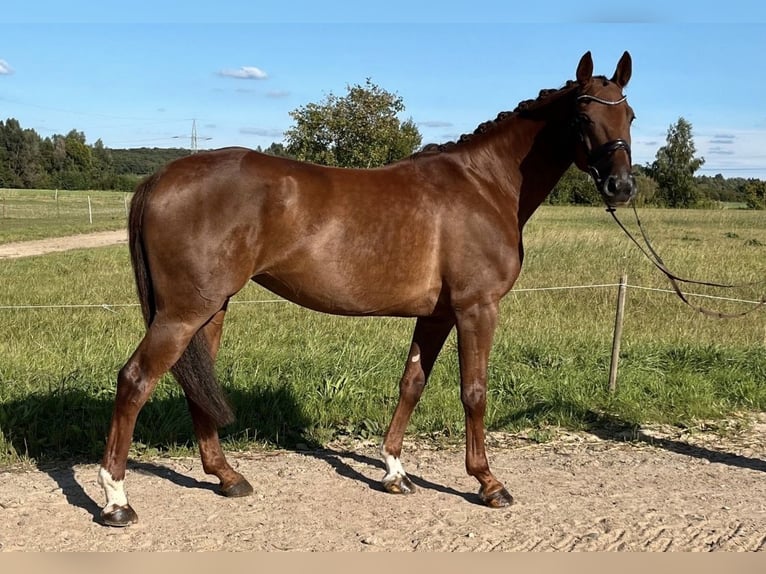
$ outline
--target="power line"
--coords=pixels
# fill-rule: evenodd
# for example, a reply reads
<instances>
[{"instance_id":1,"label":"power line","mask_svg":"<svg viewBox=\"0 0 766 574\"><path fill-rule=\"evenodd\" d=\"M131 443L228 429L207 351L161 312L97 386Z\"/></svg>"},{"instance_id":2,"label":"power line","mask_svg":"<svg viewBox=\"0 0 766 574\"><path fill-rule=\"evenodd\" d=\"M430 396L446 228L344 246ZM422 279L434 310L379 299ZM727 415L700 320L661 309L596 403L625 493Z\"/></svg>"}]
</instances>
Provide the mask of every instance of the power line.
<instances>
[{"instance_id":1,"label":"power line","mask_svg":"<svg viewBox=\"0 0 766 574\"><path fill-rule=\"evenodd\" d=\"M192 127L190 139L190 150L192 154L197 153L198 151L198 139L207 140L213 139L209 136L205 136L199 137L197 133L196 123L196 119L192 119ZM180 139L186 137L178 135L172 137L175 139Z\"/></svg>"},{"instance_id":2,"label":"power line","mask_svg":"<svg viewBox=\"0 0 766 574\"><path fill-rule=\"evenodd\" d=\"M145 121L166 123L170 122L187 121L189 118L181 118L145 117L129 116L88 111L83 111L65 108L41 105L23 101L14 98L10 98L0 95L0 101L42 110L92 117L112 119L132 121Z\"/></svg>"}]
</instances>

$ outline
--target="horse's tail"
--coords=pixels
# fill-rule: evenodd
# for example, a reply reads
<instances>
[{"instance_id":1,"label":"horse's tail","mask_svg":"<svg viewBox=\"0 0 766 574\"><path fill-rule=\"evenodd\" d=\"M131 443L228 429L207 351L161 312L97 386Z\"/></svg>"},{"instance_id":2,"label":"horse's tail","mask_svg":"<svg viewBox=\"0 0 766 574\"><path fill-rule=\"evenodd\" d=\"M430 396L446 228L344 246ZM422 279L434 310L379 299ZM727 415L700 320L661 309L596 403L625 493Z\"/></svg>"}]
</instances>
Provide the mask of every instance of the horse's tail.
<instances>
[{"instance_id":1,"label":"horse's tail","mask_svg":"<svg viewBox=\"0 0 766 574\"><path fill-rule=\"evenodd\" d=\"M146 264L142 233L143 212L149 192L153 189L157 180L156 174L143 180L135 189L131 202L128 223L128 242L136 286L144 320L147 327L151 324L155 313L155 304L151 278Z\"/></svg>"},{"instance_id":2,"label":"horse's tail","mask_svg":"<svg viewBox=\"0 0 766 574\"><path fill-rule=\"evenodd\" d=\"M201 329L194 336L180 358L170 370L184 391L188 399L209 415L218 426L224 426L234 421L234 414L216 378L213 361ZM129 247L138 295L145 323L148 327L153 320L156 310L151 274L146 262L146 254L142 231L143 213L147 198L159 179L159 174L154 174L141 182L137 187L131 201L128 225Z\"/></svg>"}]
</instances>

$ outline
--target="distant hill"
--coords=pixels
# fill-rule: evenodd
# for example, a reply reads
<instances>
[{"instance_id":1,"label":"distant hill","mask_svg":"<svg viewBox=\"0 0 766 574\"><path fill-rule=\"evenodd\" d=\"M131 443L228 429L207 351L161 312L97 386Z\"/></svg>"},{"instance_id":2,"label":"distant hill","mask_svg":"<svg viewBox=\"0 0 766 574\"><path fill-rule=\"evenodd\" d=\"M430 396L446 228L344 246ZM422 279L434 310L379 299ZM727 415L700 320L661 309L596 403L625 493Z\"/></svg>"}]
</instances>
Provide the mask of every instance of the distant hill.
<instances>
[{"instance_id":1,"label":"distant hill","mask_svg":"<svg viewBox=\"0 0 766 574\"><path fill-rule=\"evenodd\" d=\"M190 150L182 148L145 148L116 149L109 148L112 161L113 170L116 175L123 175L144 176L152 173L169 162L176 159L190 155Z\"/></svg>"}]
</instances>

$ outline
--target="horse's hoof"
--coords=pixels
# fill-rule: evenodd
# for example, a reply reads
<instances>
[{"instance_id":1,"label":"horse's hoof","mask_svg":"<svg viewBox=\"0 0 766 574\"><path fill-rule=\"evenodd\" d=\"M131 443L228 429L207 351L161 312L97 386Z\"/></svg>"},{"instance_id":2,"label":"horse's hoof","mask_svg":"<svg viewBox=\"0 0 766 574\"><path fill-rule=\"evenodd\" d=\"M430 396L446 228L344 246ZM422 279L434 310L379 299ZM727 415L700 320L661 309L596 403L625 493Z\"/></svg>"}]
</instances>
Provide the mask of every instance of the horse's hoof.
<instances>
[{"instance_id":1,"label":"horse's hoof","mask_svg":"<svg viewBox=\"0 0 766 574\"><path fill-rule=\"evenodd\" d=\"M135 523L138 521L138 517L136 513L129 504L124 506L117 506L108 511L105 508L101 513L101 519L105 525L116 527L125 527Z\"/></svg>"},{"instance_id":2,"label":"horse's hoof","mask_svg":"<svg viewBox=\"0 0 766 574\"><path fill-rule=\"evenodd\" d=\"M492 508L501 508L509 506L513 504L513 498L507 490L503 487L496 491L488 494L484 494L483 487L479 491L479 496L484 504Z\"/></svg>"},{"instance_id":3,"label":"horse's hoof","mask_svg":"<svg viewBox=\"0 0 766 574\"><path fill-rule=\"evenodd\" d=\"M223 496L232 498L249 496L249 495L253 494L254 490L250 483L244 478L240 478L242 479L226 487L222 486L220 491Z\"/></svg>"},{"instance_id":4,"label":"horse's hoof","mask_svg":"<svg viewBox=\"0 0 766 574\"><path fill-rule=\"evenodd\" d=\"M411 494L415 492L415 486L407 475L402 475L398 474L391 477L384 477L382 483L385 490L390 493L395 494Z\"/></svg>"}]
</instances>

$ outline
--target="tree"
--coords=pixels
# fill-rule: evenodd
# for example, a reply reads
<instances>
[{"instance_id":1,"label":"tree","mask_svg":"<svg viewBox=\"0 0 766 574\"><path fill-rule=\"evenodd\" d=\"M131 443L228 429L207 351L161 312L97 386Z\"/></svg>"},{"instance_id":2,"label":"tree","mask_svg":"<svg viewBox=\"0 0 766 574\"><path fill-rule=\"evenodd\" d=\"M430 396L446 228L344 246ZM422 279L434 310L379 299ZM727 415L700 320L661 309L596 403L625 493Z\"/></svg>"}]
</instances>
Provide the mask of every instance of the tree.
<instances>
[{"instance_id":1,"label":"tree","mask_svg":"<svg viewBox=\"0 0 766 574\"><path fill-rule=\"evenodd\" d=\"M421 145L421 136L412 119L402 121L396 116L404 110L402 98L379 87L368 78L365 85L347 86L348 93L343 98L330 94L320 103L310 103L289 112L296 124L285 132L287 154L297 159L331 166L348 167L374 167L386 164L412 154Z\"/></svg>"},{"instance_id":2,"label":"tree","mask_svg":"<svg viewBox=\"0 0 766 574\"><path fill-rule=\"evenodd\" d=\"M766 182L758 179L748 179L744 186L744 192L748 208L761 210L766 209Z\"/></svg>"},{"instance_id":3,"label":"tree","mask_svg":"<svg viewBox=\"0 0 766 574\"><path fill-rule=\"evenodd\" d=\"M591 177L574 166L570 166L557 183L547 199L548 203L556 205L576 204L579 205L601 205L603 201Z\"/></svg>"},{"instance_id":4,"label":"tree","mask_svg":"<svg viewBox=\"0 0 766 574\"><path fill-rule=\"evenodd\" d=\"M92 162L90 182L90 187L98 189L106 189L112 187L114 182L113 171L113 161L111 153L109 149L105 147L101 139L98 139L91 147L91 154Z\"/></svg>"},{"instance_id":5,"label":"tree","mask_svg":"<svg viewBox=\"0 0 766 574\"><path fill-rule=\"evenodd\" d=\"M54 135L54 161L60 171L54 181L57 187L64 189L85 189L90 187L93 167L93 155L91 147L87 145L85 134L73 129L63 137Z\"/></svg>"},{"instance_id":6,"label":"tree","mask_svg":"<svg viewBox=\"0 0 766 574\"><path fill-rule=\"evenodd\" d=\"M690 207L697 203L699 193L694 178L694 174L704 163L704 158L695 158L696 150L692 135L692 125L681 116L676 123L670 126L667 133L666 144L657 151L656 159L648 168L649 175L657 182L657 194L663 203L670 207Z\"/></svg>"},{"instance_id":7,"label":"tree","mask_svg":"<svg viewBox=\"0 0 766 574\"><path fill-rule=\"evenodd\" d=\"M656 203L657 187L657 183L649 176L641 171L636 170L635 179L637 190L635 199L633 201L638 208L646 205L651 205Z\"/></svg>"},{"instance_id":8,"label":"tree","mask_svg":"<svg viewBox=\"0 0 766 574\"><path fill-rule=\"evenodd\" d=\"M0 181L3 187L16 187L20 188L33 187L39 182L42 177L43 169L40 163L40 137L34 130L28 129L24 130L16 119L10 118L4 123L0 121Z\"/></svg>"},{"instance_id":9,"label":"tree","mask_svg":"<svg viewBox=\"0 0 766 574\"><path fill-rule=\"evenodd\" d=\"M274 142L262 151L267 154L272 155L279 157L291 157L283 143Z\"/></svg>"}]
</instances>

